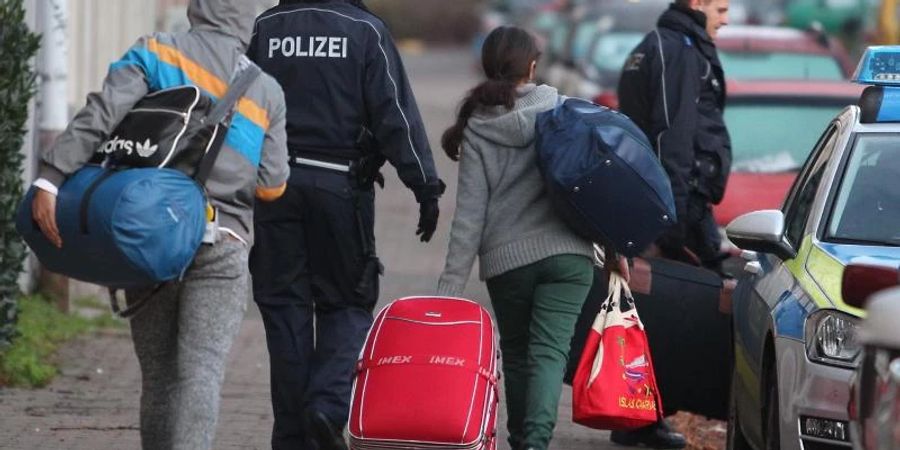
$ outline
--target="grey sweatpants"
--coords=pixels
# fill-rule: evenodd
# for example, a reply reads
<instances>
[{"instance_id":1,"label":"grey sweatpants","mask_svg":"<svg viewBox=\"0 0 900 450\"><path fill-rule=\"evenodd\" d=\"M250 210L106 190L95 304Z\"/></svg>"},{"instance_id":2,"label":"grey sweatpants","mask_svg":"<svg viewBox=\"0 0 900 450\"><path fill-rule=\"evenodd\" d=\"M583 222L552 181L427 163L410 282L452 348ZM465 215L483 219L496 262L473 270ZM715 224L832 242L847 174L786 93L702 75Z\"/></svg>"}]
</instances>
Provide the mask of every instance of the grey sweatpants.
<instances>
[{"instance_id":1,"label":"grey sweatpants","mask_svg":"<svg viewBox=\"0 0 900 450\"><path fill-rule=\"evenodd\" d=\"M235 241L225 240L213 246L202 245L181 283L171 283L157 293L131 321L132 337L142 373L142 388L140 408L141 446L144 450L167 449L203 450L211 448L217 422L226 358L244 315L249 295L250 278L248 266L248 251L244 245ZM129 301L140 299L144 292L126 292Z\"/></svg>"}]
</instances>

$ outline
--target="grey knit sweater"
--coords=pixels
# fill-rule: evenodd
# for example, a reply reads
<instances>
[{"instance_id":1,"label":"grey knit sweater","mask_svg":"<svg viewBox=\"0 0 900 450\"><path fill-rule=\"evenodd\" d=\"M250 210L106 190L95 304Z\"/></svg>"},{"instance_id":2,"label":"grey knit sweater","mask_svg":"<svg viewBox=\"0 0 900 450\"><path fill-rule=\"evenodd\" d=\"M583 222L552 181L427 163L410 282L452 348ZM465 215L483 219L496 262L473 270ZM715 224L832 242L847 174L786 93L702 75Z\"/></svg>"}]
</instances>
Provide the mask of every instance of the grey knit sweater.
<instances>
[{"instance_id":1,"label":"grey knit sweater","mask_svg":"<svg viewBox=\"0 0 900 450\"><path fill-rule=\"evenodd\" d=\"M519 97L512 111L502 107L491 108L475 114L468 122L461 151L458 180L457 206L451 229L449 248L444 270L438 284L438 295L459 296L463 292L477 253L480 259L480 279L485 280L555 255L566 254L592 255L592 244L573 233L554 211L537 165L536 151L534 147L536 114L555 107L559 97L556 88L529 84L518 88Z\"/></svg>"}]
</instances>

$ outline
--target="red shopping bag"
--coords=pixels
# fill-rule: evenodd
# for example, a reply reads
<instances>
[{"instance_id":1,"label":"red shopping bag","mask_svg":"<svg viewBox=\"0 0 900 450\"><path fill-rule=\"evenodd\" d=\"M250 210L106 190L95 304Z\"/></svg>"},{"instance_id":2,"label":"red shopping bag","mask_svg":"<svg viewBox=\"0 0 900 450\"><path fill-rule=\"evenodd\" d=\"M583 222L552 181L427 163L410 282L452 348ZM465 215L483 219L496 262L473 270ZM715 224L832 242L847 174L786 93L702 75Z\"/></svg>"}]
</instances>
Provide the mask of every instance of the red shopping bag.
<instances>
[{"instance_id":1,"label":"red shopping bag","mask_svg":"<svg viewBox=\"0 0 900 450\"><path fill-rule=\"evenodd\" d=\"M634 305L633 298L626 281L618 273L610 273L609 295L601 306L588 337L573 379L573 421L579 424L598 429L631 429L653 424L659 419L662 406L655 379L647 337Z\"/></svg>"}]
</instances>

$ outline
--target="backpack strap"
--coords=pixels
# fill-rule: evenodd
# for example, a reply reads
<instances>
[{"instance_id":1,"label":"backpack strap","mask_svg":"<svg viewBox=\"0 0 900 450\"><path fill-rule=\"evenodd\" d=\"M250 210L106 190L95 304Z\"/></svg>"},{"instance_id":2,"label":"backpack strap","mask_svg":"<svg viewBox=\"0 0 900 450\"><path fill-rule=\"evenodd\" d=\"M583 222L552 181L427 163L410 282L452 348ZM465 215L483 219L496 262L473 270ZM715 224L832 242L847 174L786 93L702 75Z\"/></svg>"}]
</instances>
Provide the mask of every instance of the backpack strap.
<instances>
[{"instance_id":1,"label":"backpack strap","mask_svg":"<svg viewBox=\"0 0 900 450\"><path fill-rule=\"evenodd\" d=\"M256 80L262 72L258 66L242 55L239 64L238 73L225 95L216 103L211 111L204 119L205 124L216 124L213 141L209 149L200 162L198 170L194 178L201 186L205 186L229 130L237 104L249 88Z\"/></svg>"}]
</instances>

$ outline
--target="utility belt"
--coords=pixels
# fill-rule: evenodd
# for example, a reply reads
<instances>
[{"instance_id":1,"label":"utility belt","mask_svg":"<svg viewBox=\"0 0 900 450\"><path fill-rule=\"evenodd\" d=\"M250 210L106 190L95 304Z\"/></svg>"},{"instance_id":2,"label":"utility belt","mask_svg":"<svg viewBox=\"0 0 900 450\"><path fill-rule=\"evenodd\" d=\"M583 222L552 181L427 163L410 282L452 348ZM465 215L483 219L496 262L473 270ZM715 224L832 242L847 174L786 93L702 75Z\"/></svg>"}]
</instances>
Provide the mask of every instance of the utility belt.
<instances>
[{"instance_id":1,"label":"utility belt","mask_svg":"<svg viewBox=\"0 0 900 450\"><path fill-rule=\"evenodd\" d=\"M384 188L384 177L379 171L386 159L378 153L374 152L363 154L358 150L338 150L331 151L333 155L325 155L325 151L307 150L289 150L289 164L293 167L301 167L328 170L347 174L348 177L357 189L370 190L376 182L380 187Z\"/></svg>"},{"instance_id":2,"label":"utility belt","mask_svg":"<svg viewBox=\"0 0 900 450\"><path fill-rule=\"evenodd\" d=\"M346 174L357 191L354 197L355 219L365 261L359 281L355 289L356 294L360 296L366 296L376 281L378 276L383 274L384 268L376 254L374 241L370 238L362 213L362 207L360 201L360 191L373 189L375 182L384 188L384 179L379 169L385 163L385 158L375 151L361 156L359 150L352 150L357 154L357 158L342 158L349 152L338 150L334 152L337 156L324 155L320 152L289 150L289 162L292 167L299 167L333 171Z\"/></svg>"}]
</instances>

